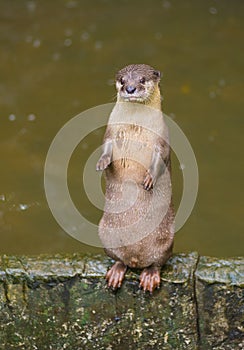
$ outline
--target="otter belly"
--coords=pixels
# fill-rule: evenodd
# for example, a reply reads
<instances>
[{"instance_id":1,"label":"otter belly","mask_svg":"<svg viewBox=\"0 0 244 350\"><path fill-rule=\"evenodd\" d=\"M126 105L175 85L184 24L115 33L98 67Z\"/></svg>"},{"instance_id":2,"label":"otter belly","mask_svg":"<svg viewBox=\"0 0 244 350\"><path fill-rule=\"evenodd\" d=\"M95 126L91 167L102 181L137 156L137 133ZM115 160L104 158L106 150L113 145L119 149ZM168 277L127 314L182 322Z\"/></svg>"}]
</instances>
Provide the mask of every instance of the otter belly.
<instances>
[{"instance_id":1,"label":"otter belly","mask_svg":"<svg viewBox=\"0 0 244 350\"><path fill-rule=\"evenodd\" d=\"M109 247L105 248L106 253L111 257L116 260L120 260L126 265L132 268L142 268L147 267L152 265L161 266L166 262L171 255L173 246L173 240L174 236L173 231L173 224L174 216L172 208L170 208L166 216L160 224L160 225L147 234L143 234L144 238L138 238L138 242L133 239L134 243L123 246L110 248ZM100 235L101 239L107 235L107 230L100 226ZM105 247L109 240L104 239L106 240ZM113 233L110 230L109 234ZM134 234L130 232L132 236ZM136 233L138 237L138 232L136 232Z\"/></svg>"},{"instance_id":2,"label":"otter belly","mask_svg":"<svg viewBox=\"0 0 244 350\"><path fill-rule=\"evenodd\" d=\"M113 149L112 164L105 170L106 188L104 213L99 225L99 236L108 255L117 260L123 261L127 266L140 268L155 264L162 265L166 256L171 252L173 237L173 213L171 206L171 183L170 174L167 170L158 179L154 188L148 191L144 189L143 184L147 170L150 166L152 159L153 148L156 142L158 135L144 128L134 125L120 125L112 127L111 131L113 137Z\"/></svg>"},{"instance_id":3,"label":"otter belly","mask_svg":"<svg viewBox=\"0 0 244 350\"><path fill-rule=\"evenodd\" d=\"M171 207L171 189L170 176L167 172L157 180L156 187L149 191L145 190L142 185L146 170L143 166L133 161L125 161L125 167L121 170L120 160L116 160L114 164L106 170L106 188L104 213L99 225L99 235L108 255L117 260L121 260L127 265L131 267L143 267L148 266L154 263L159 265L164 264L162 260L172 243L173 239L173 228L171 228L173 221L173 217Z\"/></svg>"}]
</instances>

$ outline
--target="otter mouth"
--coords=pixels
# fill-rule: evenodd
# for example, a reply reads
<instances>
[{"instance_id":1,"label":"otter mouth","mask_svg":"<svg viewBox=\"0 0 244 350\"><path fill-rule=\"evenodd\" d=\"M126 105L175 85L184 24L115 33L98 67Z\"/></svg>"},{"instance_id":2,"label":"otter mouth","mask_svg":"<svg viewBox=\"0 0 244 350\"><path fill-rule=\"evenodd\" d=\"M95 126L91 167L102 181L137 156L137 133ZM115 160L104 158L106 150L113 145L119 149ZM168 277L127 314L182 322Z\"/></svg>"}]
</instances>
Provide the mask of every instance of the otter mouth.
<instances>
[{"instance_id":1,"label":"otter mouth","mask_svg":"<svg viewBox=\"0 0 244 350\"><path fill-rule=\"evenodd\" d=\"M127 96L129 97L122 97L125 102L143 102L146 100L142 98L143 97L131 96Z\"/></svg>"},{"instance_id":2,"label":"otter mouth","mask_svg":"<svg viewBox=\"0 0 244 350\"><path fill-rule=\"evenodd\" d=\"M119 95L122 100L126 102L136 102L143 103L147 101L148 96L144 96L136 94L125 94L120 92L120 94Z\"/></svg>"}]
</instances>

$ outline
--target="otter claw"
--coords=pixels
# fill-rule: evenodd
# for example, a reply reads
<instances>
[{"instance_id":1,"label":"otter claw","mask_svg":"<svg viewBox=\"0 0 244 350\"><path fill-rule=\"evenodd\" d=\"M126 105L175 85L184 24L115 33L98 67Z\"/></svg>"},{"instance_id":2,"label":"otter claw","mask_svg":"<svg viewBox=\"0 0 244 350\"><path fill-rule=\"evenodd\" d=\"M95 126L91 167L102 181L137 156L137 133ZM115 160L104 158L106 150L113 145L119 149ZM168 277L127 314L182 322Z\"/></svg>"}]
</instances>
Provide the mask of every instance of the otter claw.
<instances>
[{"instance_id":1,"label":"otter claw","mask_svg":"<svg viewBox=\"0 0 244 350\"><path fill-rule=\"evenodd\" d=\"M148 191L153 188L153 180L152 176L148 173L145 178L143 182L144 189Z\"/></svg>"},{"instance_id":2,"label":"otter claw","mask_svg":"<svg viewBox=\"0 0 244 350\"><path fill-rule=\"evenodd\" d=\"M120 288L126 272L127 267L123 263L118 261L118 262L115 263L107 273L105 278L106 278L108 285L108 287L110 287L114 290L116 290L118 288Z\"/></svg>"},{"instance_id":3,"label":"otter claw","mask_svg":"<svg viewBox=\"0 0 244 350\"><path fill-rule=\"evenodd\" d=\"M145 268L142 272L140 276L140 288L143 289L144 292L149 291L151 295L155 289L160 287L160 268L156 267L148 267L150 268Z\"/></svg>"},{"instance_id":4,"label":"otter claw","mask_svg":"<svg viewBox=\"0 0 244 350\"><path fill-rule=\"evenodd\" d=\"M110 156L104 155L106 156L102 156L97 163L96 168L97 171L102 171L106 169L109 165L111 162Z\"/></svg>"}]
</instances>

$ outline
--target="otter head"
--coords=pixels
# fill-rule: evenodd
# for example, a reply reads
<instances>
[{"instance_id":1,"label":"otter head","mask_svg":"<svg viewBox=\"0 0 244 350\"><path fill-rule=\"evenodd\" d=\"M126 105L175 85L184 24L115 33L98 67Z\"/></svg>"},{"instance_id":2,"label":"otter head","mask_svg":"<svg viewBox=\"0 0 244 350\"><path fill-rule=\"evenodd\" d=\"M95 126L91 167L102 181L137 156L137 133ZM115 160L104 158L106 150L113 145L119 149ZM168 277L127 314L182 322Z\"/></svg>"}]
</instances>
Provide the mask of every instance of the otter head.
<instances>
[{"instance_id":1,"label":"otter head","mask_svg":"<svg viewBox=\"0 0 244 350\"><path fill-rule=\"evenodd\" d=\"M148 65L142 64L133 64L125 67L118 72L116 76L116 86L118 93L118 101L129 101L133 102L146 103L150 101L155 92L160 94L159 89L160 76L160 72Z\"/></svg>"}]
</instances>

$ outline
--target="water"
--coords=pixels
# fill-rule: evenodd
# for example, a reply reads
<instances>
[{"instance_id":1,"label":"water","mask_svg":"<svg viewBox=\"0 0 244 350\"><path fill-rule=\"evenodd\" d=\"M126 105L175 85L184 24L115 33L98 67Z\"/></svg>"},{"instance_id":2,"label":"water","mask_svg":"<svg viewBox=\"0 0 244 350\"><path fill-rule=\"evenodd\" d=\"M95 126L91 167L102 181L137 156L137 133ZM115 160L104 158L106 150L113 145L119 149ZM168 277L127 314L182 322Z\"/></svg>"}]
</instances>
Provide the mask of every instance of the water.
<instances>
[{"instance_id":1,"label":"water","mask_svg":"<svg viewBox=\"0 0 244 350\"><path fill-rule=\"evenodd\" d=\"M177 122L189 139L195 152L200 172L200 184L197 202L189 220L176 236L175 251L185 252L195 250L204 255L227 256L243 255L244 238L242 184L244 170L241 152L243 148L243 67L244 55L241 46L244 38L244 3L240 1L153 1L106 1L80 2L75 0L42 2L14 0L10 2L1 1L0 30L0 63L1 69L0 92L0 141L1 163L0 208L1 253L31 254L85 251L90 252L100 252L101 250L82 244L68 236L58 225L52 216L46 201L43 184L43 168L47 152L52 140L61 127L72 117L90 107L114 101L115 91L112 85L115 71L129 63L149 63L163 72L162 87L164 111ZM80 144L72 156L69 172L69 185L72 198L81 212L94 223L98 222L101 212L90 204L82 189L82 166L89 155L101 142L104 130L98 130ZM176 206L180 199L182 182L180 166L173 156L174 194Z\"/></svg>"}]
</instances>

